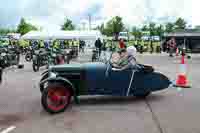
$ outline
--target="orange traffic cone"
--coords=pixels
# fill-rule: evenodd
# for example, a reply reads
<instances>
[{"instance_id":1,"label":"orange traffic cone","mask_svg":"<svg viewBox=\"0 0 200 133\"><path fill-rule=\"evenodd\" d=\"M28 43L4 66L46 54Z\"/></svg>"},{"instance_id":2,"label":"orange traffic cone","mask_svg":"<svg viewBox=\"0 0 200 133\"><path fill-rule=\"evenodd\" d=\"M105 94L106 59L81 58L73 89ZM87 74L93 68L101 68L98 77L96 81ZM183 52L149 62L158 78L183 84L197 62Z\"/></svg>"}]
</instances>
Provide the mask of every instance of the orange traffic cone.
<instances>
[{"instance_id":1,"label":"orange traffic cone","mask_svg":"<svg viewBox=\"0 0 200 133\"><path fill-rule=\"evenodd\" d=\"M176 56L180 55L179 54L179 50L180 49L176 48Z\"/></svg>"},{"instance_id":2,"label":"orange traffic cone","mask_svg":"<svg viewBox=\"0 0 200 133\"><path fill-rule=\"evenodd\" d=\"M190 88L190 85L189 87L188 82L186 74L186 66L185 62L184 55L182 55L181 60L180 69L180 73L179 73L176 81L176 85L174 86L179 87L186 88Z\"/></svg>"}]
</instances>

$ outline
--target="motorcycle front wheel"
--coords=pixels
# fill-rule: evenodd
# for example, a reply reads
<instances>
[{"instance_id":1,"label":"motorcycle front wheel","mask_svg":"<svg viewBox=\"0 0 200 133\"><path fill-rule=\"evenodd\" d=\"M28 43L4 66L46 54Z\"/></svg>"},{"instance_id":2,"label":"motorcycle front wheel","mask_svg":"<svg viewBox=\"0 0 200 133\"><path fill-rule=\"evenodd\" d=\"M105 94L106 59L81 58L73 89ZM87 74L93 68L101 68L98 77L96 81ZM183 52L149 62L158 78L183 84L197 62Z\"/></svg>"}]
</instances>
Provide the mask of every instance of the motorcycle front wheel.
<instances>
[{"instance_id":1,"label":"motorcycle front wheel","mask_svg":"<svg viewBox=\"0 0 200 133\"><path fill-rule=\"evenodd\" d=\"M33 69L34 72L38 72L40 67L39 61L40 60L36 59L34 60L32 65Z\"/></svg>"},{"instance_id":2,"label":"motorcycle front wheel","mask_svg":"<svg viewBox=\"0 0 200 133\"><path fill-rule=\"evenodd\" d=\"M29 54L28 52L25 56L25 60L28 62L30 62L32 60L30 52Z\"/></svg>"}]
</instances>

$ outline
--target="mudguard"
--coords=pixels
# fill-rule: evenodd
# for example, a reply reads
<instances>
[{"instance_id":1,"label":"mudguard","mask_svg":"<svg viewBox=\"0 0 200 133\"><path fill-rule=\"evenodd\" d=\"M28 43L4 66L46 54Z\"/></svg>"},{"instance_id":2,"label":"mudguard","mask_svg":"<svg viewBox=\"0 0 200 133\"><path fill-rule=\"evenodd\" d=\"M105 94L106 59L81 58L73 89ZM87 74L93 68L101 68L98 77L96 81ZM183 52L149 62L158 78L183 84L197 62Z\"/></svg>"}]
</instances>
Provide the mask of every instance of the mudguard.
<instances>
[{"instance_id":1,"label":"mudguard","mask_svg":"<svg viewBox=\"0 0 200 133\"><path fill-rule=\"evenodd\" d=\"M72 83L67 79L62 77L58 77L54 78L50 77L46 79L45 79L39 83L41 84L39 85L46 83L46 82L59 81L63 82L70 85L72 87L75 101L76 103L80 103L79 102L78 98L76 94L76 89Z\"/></svg>"}]
</instances>

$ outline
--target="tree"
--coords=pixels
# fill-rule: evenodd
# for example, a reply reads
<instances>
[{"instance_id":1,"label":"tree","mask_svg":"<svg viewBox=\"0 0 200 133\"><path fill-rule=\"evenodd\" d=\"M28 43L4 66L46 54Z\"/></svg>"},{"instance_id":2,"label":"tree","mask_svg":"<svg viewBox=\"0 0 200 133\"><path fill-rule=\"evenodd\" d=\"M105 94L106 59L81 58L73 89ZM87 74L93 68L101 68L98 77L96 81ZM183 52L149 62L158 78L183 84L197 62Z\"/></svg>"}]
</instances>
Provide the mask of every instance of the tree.
<instances>
[{"instance_id":1,"label":"tree","mask_svg":"<svg viewBox=\"0 0 200 133\"><path fill-rule=\"evenodd\" d=\"M34 30L38 30L37 27L26 22L24 18L23 17L20 21L20 22L17 28L17 33L21 33L19 34L23 35L29 32L30 31Z\"/></svg>"},{"instance_id":2,"label":"tree","mask_svg":"<svg viewBox=\"0 0 200 133\"><path fill-rule=\"evenodd\" d=\"M106 27L103 27L103 32L106 34L104 35L111 36L115 35L115 38L117 38L119 34L119 32L123 31L125 29L124 25L122 21L122 18L118 16L116 16L110 20L106 23Z\"/></svg>"},{"instance_id":3,"label":"tree","mask_svg":"<svg viewBox=\"0 0 200 133\"><path fill-rule=\"evenodd\" d=\"M136 40L141 39L142 35L142 34L141 30L136 27L134 27L132 28L132 32L131 32L133 36L134 34L134 36Z\"/></svg>"},{"instance_id":4,"label":"tree","mask_svg":"<svg viewBox=\"0 0 200 133\"><path fill-rule=\"evenodd\" d=\"M64 23L61 27L61 30L74 30L75 28L75 27L70 19L66 18Z\"/></svg>"},{"instance_id":5,"label":"tree","mask_svg":"<svg viewBox=\"0 0 200 133\"><path fill-rule=\"evenodd\" d=\"M182 18L178 18L174 24L175 25L175 29L178 30L182 30L186 29L186 25L188 23Z\"/></svg>"},{"instance_id":6,"label":"tree","mask_svg":"<svg viewBox=\"0 0 200 133\"><path fill-rule=\"evenodd\" d=\"M14 33L17 32L13 29L4 28L0 28L0 35L5 35L9 33Z\"/></svg>"},{"instance_id":7,"label":"tree","mask_svg":"<svg viewBox=\"0 0 200 133\"><path fill-rule=\"evenodd\" d=\"M105 28L104 23L97 27L98 31L99 29L100 31L103 35L107 35L105 31Z\"/></svg>"},{"instance_id":8,"label":"tree","mask_svg":"<svg viewBox=\"0 0 200 133\"><path fill-rule=\"evenodd\" d=\"M169 22L165 25L165 32L167 33L174 32L174 29L175 25L173 23Z\"/></svg>"},{"instance_id":9,"label":"tree","mask_svg":"<svg viewBox=\"0 0 200 133\"><path fill-rule=\"evenodd\" d=\"M157 35L156 34L156 24L154 22L150 22L150 23L148 27L150 33L150 37Z\"/></svg>"},{"instance_id":10,"label":"tree","mask_svg":"<svg viewBox=\"0 0 200 133\"><path fill-rule=\"evenodd\" d=\"M156 27L156 35L158 35L161 39L163 37L165 30L164 31L164 26L162 25L158 25L160 26Z\"/></svg>"},{"instance_id":11,"label":"tree","mask_svg":"<svg viewBox=\"0 0 200 133\"><path fill-rule=\"evenodd\" d=\"M147 25L142 25L144 26L140 29L143 31L148 31L149 29Z\"/></svg>"}]
</instances>

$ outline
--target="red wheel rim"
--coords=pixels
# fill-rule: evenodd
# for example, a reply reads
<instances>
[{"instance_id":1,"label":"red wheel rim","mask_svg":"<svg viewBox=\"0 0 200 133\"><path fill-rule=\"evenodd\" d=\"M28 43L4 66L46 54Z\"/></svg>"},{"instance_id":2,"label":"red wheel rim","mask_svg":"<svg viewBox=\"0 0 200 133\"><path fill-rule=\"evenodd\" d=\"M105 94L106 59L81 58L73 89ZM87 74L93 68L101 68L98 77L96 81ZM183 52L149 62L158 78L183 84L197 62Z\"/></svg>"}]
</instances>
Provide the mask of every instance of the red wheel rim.
<instances>
[{"instance_id":1,"label":"red wheel rim","mask_svg":"<svg viewBox=\"0 0 200 133\"><path fill-rule=\"evenodd\" d=\"M47 104L50 109L56 111L58 111L62 109L68 104L69 104L70 100L70 98L71 94L70 94L69 90L68 90L64 88L56 88L54 89L49 89L47 99Z\"/></svg>"}]
</instances>

